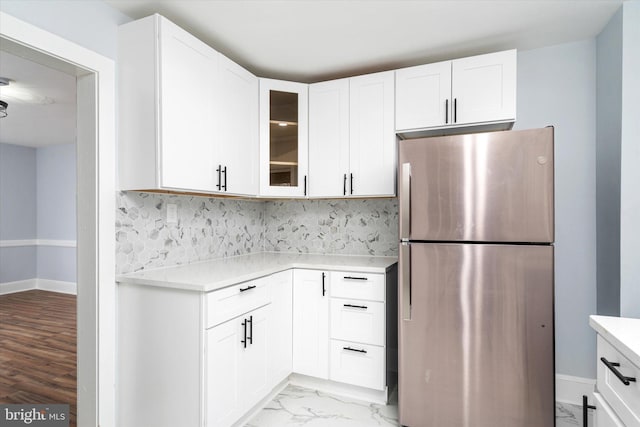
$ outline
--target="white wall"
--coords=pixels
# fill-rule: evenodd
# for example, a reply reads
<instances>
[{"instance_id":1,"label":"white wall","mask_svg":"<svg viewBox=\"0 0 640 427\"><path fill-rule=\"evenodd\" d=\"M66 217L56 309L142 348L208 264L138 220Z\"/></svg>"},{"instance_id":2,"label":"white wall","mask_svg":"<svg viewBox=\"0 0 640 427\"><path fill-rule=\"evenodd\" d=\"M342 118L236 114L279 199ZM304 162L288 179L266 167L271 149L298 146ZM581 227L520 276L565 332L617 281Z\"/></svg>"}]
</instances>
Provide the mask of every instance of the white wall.
<instances>
[{"instance_id":1,"label":"white wall","mask_svg":"<svg viewBox=\"0 0 640 427\"><path fill-rule=\"evenodd\" d=\"M555 126L555 218L556 222L555 261L556 371L561 374L595 379L595 337L588 324L588 316L596 312L596 217L595 213L596 189L595 133L596 105L596 52L595 39L577 42L527 51L520 51L518 58L518 96L517 129L535 128L551 125Z\"/></svg>"},{"instance_id":2,"label":"white wall","mask_svg":"<svg viewBox=\"0 0 640 427\"><path fill-rule=\"evenodd\" d=\"M621 270L621 287L620 292L621 316L640 318L640 102L640 2L624 2L623 8L622 101L621 162L621 230L620 234Z\"/></svg>"}]
</instances>

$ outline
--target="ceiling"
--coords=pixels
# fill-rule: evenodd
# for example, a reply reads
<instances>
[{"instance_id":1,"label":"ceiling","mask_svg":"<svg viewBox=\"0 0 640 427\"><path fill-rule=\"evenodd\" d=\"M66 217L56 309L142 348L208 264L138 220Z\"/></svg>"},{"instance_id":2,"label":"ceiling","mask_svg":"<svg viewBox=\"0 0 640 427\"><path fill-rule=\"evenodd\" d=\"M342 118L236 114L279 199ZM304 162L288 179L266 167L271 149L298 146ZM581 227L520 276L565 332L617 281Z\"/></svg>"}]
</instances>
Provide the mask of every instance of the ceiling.
<instances>
[{"instance_id":1,"label":"ceiling","mask_svg":"<svg viewBox=\"0 0 640 427\"><path fill-rule=\"evenodd\" d=\"M280 1L258 0L164 0L160 1L138 0L105 0L109 4L135 20L156 13L160 13L259 76L306 82L312 82L426 63L513 48L524 50L584 39L597 35L621 4L623 0L452 0L440 1L376 0L298 0Z\"/></svg>"},{"instance_id":2,"label":"ceiling","mask_svg":"<svg viewBox=\"0 0 640 427\"><path fill-rule=\"evenodd\" d=\"M0 143L4 143L34 147L38 147L57 144L76 143L76 76L71 75L12 54L0 49L0 76L9 78L11 82L8 86L0 86L0 99L8 103L8 117L0 119Z\"/></svg>"}]
</instances>

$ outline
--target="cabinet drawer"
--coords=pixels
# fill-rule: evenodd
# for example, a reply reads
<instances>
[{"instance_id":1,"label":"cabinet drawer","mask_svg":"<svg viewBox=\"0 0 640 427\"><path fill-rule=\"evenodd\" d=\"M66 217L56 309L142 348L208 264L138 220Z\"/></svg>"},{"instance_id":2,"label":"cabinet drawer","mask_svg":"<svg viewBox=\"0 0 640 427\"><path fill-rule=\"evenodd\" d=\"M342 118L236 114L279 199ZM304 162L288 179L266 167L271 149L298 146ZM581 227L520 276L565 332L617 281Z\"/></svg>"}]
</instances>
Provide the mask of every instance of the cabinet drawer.
<instances>
[{"instance_id":1,"label":"cabinet drawer","mask_svg":"<svg viewBox=\"0 0 640 427\"><path fill-rule=\"evenodd\" d=\"M598 427L625 427L610 407L599 393L594 393L593 395L594 397L596 410L595 411L595 425Z\"/></svg>"},{"instance_id":2,"label":"cabinet drawer","mask_svg":"<svg viewBox=\"0 0 640 427\"><path fill-rule=\"evenodd\" d=\"M331 338L362 343L378 345L383 346L385 341L384 328L385 323L384 314L384 303L358 300L332 298L331 303Z\"/></svg>"},{"instance_id":3,"label":"cabinet drawer","mask_svg":"<svg viewBox=\"0 0 640 427\"><path fill-rule=\"evenodd\" d=\"M377 346L360 344L347 341L331 340L330 347L330 379L336 381L378 390L384 390L384 375L385 371L384 364L384 348Z\"/></svg>"},{"instance_id":4,"label":"cabinet drawer","mask_svg":"<svg viewBox=\"0 0 640 427\"><path fill-rule=\"evenodd\" d=\"M256 280L246 282L216 291L210 292L206 295L206 327L209 328L266 304L269 302L265 280L262 278Z\"/></svg>"},{"instance_id":5,"label":"cabinet drawer","mask_svg":"<svg viewBox=\"0 0 640 427\"><path fill-rule=\"evenodd\" d=\"M597 342L598 350L597 387L602 396L617 415L626 427L640 427L640 368L634 365L607 341L598 334ZM634 378L636 381L629 381L629 385L625 385L622 380L617 377L612 369L605 365L602 358L606 359L609 363L620 364L612 367L626 377Z\"/></svg>"},{"instance_id":6,"label":"cabinet drawer","mask_svg":"<svg viewBox=\"0 0 640 427\"><path fill-rule=\"evenodd\" d=\"M336 297L377 301L383 302L385 297L384 280L384 274L371 274L347 272L331 272L331 296Z\"/></svg>"}]
</instances>

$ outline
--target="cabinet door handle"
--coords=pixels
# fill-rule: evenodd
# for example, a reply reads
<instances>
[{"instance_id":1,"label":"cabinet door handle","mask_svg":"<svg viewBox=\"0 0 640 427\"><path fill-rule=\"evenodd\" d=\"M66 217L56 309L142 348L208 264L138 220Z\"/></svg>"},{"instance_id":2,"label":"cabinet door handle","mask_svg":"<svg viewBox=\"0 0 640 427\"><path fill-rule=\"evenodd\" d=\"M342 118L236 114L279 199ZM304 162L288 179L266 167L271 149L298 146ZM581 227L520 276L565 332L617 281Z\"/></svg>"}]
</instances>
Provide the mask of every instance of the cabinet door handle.
<instances>
[{"instance_id":1,"label":"cabinet door handle","mask_svg":"<svg viewBox=\"0 0 640 427\"><path fill-rule=\"evenodd\" d=\"M322 274L322 296L325 296L326 292L325 281L326 275L324 271Z\"/></svg>"},{"instance_id":2,"label":"cabinet door handle","mask_svg":"<svg viewBox=\"0 0 640 427\"><path fill-rule=\"evenodd\" d=\"M631 382L636 382L636 378L624 376L616 367L620 367L620 363L612 362L608 361L605 357L601 357L600 361L601 360L609 370L611 370L615 375L625 386L629 386Z\"/></svg>"},{"instance_id":3,"label":"cabinet door handle","mask_svg":"<svg viewBox=\"0 0 640 427\"><path fill-rule=\"evenodd\" d=\"M221 190L221 175L222 169L220 164L216 170L217 174L218 174L218 178L216 186L218 190Z\"/></svg>"},{"instance_id":4,"label":"cabinet door handle","mask_svg":"<svg viewBox=\"0 0 640 427\"><path fill-rule=\"evenodd\" d=\"M242 345L243 343L243 348L246 348L247 346L247 320L245 319L243 319L243 321L241 325L243 326L243 340L241 340Z\"/></svg>"},{"instance_id":5,"label":"cabinet door handle","mask_svg":"<svg viewBox=\"0 0 640 427\"><path fill-rule=\"evenodd\" d=\"M366 310L369 308L366 306L360 305L344 304L343 303L344 307L351 308L357 308Z\"/></svg>"},{"instance_id":6,"label":"cabinet door handle","mask_svg":"<svg viewBox=\"0 0 640 427\"><path fill-rule=\"evenodd\" d=\"M597 409L596 406L590 405L588 403L588 397L585 395L583 395L583 403L582 407L583 419L583 427L588 427L588 409Z\"/></svg>"},{"instance_id":7,"label":"cabinet door handle","mask_svg":"<svg viewBox=\"0 0 640 427\"><path fill-rule=\"evenodd\" d=\"M251 285L244 288L240 288L239 291L242 292L243 292L256 288L256 285Z\"/></svg>"},{"instance_id":8,"label":"cabinet door handle","mask_svg":"<svg viewBox=\"0 0 640 427\"><path fill-rule=\"evenodd\" d=\"M456 123L457 123L457 98L454 98L454 105L453 118L453 122Z\"/></svg>"},{"instance_id":9,"label":"cabinet door handle","mask_svg":"<svg viewBox=\"0 0 640 427\"><path fill-rule=\"evenodd\" d=\"M445 124L448 124L449 117L448 113L448 109L449 99L446 99L445 104Z\"/></svg>"},{"instance_id":10,"label":"cabinet door handle","mask_svg":"<svg viewBox=\"0 0 640 427\"><path fill-rule=\"evenodd\" d=\"M252 314L247 322L249 323L249 337L248 335L249 344L253 345L253 323Z\"/></svg>"},{"instance_id":11,"label":"cabinet door handle","mask_svg":"<svg viewBox=\"0 0 640 427\"><path fill-rule=\"evenodd\" d=\"M365 353L366 355L367 351L363 349L356 349L349 347L343 347L344 350L352 351L354 352Z\"/></svg>"},{"instance_id":12,"label":"cabinet door handle","mask_svg":"<svg viewBox=\"0 0 640 427\"><path fill-rule=\"evenodd\" d=\"M346 172L344 175L343 184L343 195L347 196L346 195L347 178L347 176Z\"/></svg>"},{"instance_id":13,"label":"cabinet door handle","mask_svg":"<svg viewBox=\"0 0 640 427\"><path fill-rule=\"evenodd\" d=\"M223 187L225 192L227 191L227 169L226 165L223 169L224 179L224 183Z\"/></svg>"},{"instance_id":14,"label":"cabinet door handle","mask_svg":"<svg viewBox=\"0 0 640 427\"><path fill-rule=\"evenodd\" d=\"M347 276L342 277L346 280L355 280L366 281L369 279L366 277L348 276Z\"/></svg>"},{"instance_id":15,"label":"cabinet door handle","mask_svg":"<svg viewBox=\"0 0 640 427\"><path fill-rule=\"evenodd\" d=\"M307 175L305 175L304 178L304 196L307 196Z\"/></svg>"},{"instance_id":16,"label":"cabinet door handle","mask_svg":"<svg viewBox=\"0 0 640 427\"><path fill-rule=\"evenodd\" d=\"M350 173L350 194L353 195L354 189L353 181L354 181L353 173Z\"/></svg>"}]
</instances>

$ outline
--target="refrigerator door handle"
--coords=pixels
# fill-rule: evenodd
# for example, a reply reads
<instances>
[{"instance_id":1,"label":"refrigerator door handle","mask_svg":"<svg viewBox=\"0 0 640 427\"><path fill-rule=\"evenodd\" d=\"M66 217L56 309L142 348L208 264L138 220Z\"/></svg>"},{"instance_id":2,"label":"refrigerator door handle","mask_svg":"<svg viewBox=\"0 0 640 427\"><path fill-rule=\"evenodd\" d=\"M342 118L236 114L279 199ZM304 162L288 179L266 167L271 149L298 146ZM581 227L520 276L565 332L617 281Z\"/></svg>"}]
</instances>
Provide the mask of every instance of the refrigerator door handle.
<instances>
[{"instance_id":1,"label":"refrigerator door handle","mask_svg":"<svg viewBox=\"0 0 640 427\"><path fill-rule=\"evenodd\" d=\"M411 218L411 163L403 163L401 171L401 193L400 202L401 204L400 209L401 213L400 222L400 239L403 241L409 240L410 236Z\"/></svg>"},{"instance_id":2,"label":"refrigerator door handle","mask_svg":"<svg viewBox=\"0 0 640 427\"><path fill-rule=\"evenodd\" d=\"M400 310L401 308L401 315L403 320L411 320L411 250L410 243L406 242L402 242L400 246L401 274L401 293L400 297L401 303Z\"/></svg>"}]
</instances>

